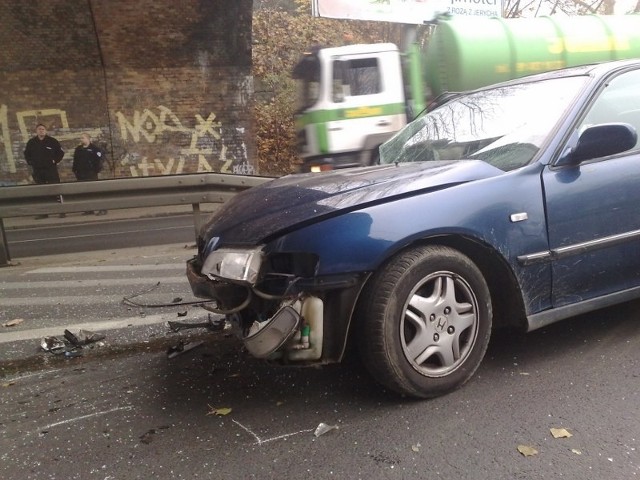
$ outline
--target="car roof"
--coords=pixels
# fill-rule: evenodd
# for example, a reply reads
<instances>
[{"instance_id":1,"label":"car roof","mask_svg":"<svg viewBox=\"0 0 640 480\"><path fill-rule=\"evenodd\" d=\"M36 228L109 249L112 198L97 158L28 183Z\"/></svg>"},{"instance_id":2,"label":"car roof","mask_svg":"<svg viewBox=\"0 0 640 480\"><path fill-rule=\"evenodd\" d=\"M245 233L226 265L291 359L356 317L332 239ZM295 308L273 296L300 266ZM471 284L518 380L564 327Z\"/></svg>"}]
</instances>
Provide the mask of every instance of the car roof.
<instances>
[{"instance_id":1,"label":"car roof","mask_svg":"<svg viewBox=\"0 0 640 480\"><path fill-rule=\"evenodd\" d=\"M453 99L475 92L479 92L505 86L514 85L556 78L565 78L576 76L586 75L596 78L605 76L617 70L635 66L640 67L640 58L632 58L634 59L612 60L599 62L576 66L573 66L541 73L533 74L506 81L485 86L473 90L465 91L447 91L442 93L432 100L424 111L431 111L448 102Z\"/></svg>"},{"instance_id":2,"label":"car roof","mask_svg":"<svg viewBox=\"0 0 640 480\"><path fill-rule=\"evenodd\" d=\"M505 85L523 83L533 81L582 75L590 75L596 77L604 76L618 69L622 69L631 66L636 66L640 67L640 58L633 58L635 59L615 60L605 61L577 66L567 67L560 69L547 72L529 75L501 83L495 85Z\"/></svg>"}]
</instances>

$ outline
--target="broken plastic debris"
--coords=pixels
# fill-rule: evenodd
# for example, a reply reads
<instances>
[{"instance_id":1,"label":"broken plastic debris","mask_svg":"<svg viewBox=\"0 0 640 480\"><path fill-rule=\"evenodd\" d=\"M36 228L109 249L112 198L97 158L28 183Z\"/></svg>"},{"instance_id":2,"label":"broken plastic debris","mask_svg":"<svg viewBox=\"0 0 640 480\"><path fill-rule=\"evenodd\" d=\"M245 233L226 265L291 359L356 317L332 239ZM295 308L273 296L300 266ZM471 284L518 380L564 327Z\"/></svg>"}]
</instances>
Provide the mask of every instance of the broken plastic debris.
<instances>
[{"instance_id":1,"label":"broken plastic debris","mask_svg":"<svg viewBox=\"0 0 640 480\"><path fill-rule=\"evenodd\" d=\"M187 329L198 328L206 328L212 332L220 331L224 330L226 325L226 321L224 317L214 318L210 313L206 322L202 322L194 323L190 322L170 321L167 322L169 327L173 332L177 332L181 330ZM179 317L181 315L178 313Z\"/></svg>"},{"instance_id":2,"label":"broken plastic debris","mask_svg":"<svg viewBox=\"0 0 640 480\"><path fill-rule=\"evenodd\" d=\"M4 323L3 326L4 327L11 327L16 326L20 324L25 320L21 318L18 318Z\"/></svg>"},{"instance_id":3,"label":"broken plastic debris","mask_svg":"<svg viewBox=\"0 0 640 480\"><path fill-rule=\"evenodd\" d=\"M182 354L199 346L203 344L203 341L191 342L186 343L181 340L177 345L170 347L167 351L167 357L170 359Z\"/></svg>"},{"instance_id":4,"label":"broken plastic debris","mask_svg":"<svg viewBox=\"0 0 640 480\"><path fill-rule=\"evenodd\" d=\"M63 341L55 337L44 337L41 341L41 348L45 351L49 352L56 353L60 352L65 349L65 345Z\"/></svg>"},{"instance_id":5,"label":"broken plastic debris","mask_svg":"<svg viewBox=\"0 0 640 480\"><path fill-rule=\"evenodd\" d=\"M321 422L316 428L314 432L314 437L318 437L332 430L337 430L339 427L336 425L328 425L325 423Z\"/></svg>"},{"instance_id":6,"label":"broken plastic debris","mask_svg":"<svg viewBox=\"0 0 640 480\"><path fill-rule=\"evenodd\" d=\"M580 450L576 449L571 449L571 452L577 455L581 455L583 453Z\"/></svg>"},{"instance_id":7,"label":"broken plastic debris","mask_svg":"<svg viewBox=\"0 0 640 480\"><path fill-rule=\"evenodd\" d=\"M563 428L550 428L551 435L555 438L568 438L573 436L569 431Z\"/></svg>"},{"instance_id":8,"label":"broken plastic debris","mask_svg":"<svg viewBox=\"0 0 640 480\"><path fill-rule=\"evenodd\" d=\"M420 450L421 444L419 443L415 445L412 445L411 449L415 452L419 452Z\"/></svg>"},{"instance_id":9,"label":"broken plastic debris","mask_svg":"<svg viewBox=\"0 0 640 480\"><path fill-rule=\"evenodd\" d=\"M86 330L81 329L76 336L71 331L64 329L64 335L65 339L75 347L79 347L93 343L98 342L105 339L105 334L96 333Z\"/></svg>"},{"instance_id":10,"label":"broken plastic debris","mask_svg":"<svg viewBox=\"0 0 640 480\"><path fill-rule=\"evenodd\" d=\"M522 445L518 445L517 449L520 453L526 457L538 455L538 451L534 448L530 446Z\"/></svg>"}]
</instances>

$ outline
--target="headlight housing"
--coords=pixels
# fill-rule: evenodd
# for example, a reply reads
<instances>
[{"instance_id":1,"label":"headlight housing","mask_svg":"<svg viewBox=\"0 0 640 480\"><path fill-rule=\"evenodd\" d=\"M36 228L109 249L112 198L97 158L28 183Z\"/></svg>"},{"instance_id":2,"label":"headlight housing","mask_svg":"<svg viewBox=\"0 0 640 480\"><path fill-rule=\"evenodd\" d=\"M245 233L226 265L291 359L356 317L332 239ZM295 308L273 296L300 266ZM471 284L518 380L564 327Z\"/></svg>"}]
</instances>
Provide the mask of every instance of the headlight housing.
<instances>
[{"instance_id":1,"label":"headlight housing","mask_svg":"<svg viewBox=\"0 0 640 480\"><path fill-rule=\"evenodd\" d=\"M222 248L213 251L208 255L204 262L201 273L212 279L223 278L232 281L247 283L251 285L256 285L264 257L264 255L261 248L249 249L236 249Z\"/></svg>"}]
</instances>

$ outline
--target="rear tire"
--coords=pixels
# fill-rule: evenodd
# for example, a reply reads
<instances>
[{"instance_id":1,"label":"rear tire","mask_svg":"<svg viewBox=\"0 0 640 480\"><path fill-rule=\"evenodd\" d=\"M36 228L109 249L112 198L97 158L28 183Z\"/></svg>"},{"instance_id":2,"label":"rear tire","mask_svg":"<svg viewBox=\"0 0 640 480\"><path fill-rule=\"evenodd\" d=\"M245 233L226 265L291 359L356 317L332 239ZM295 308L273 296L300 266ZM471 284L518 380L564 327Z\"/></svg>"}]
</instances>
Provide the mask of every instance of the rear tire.
<instances>
[{"instance_id":1,"label":"rear tire","mask_svg":"<svg viewBox=\"0 0 640 480\"><path fill-rule=\"evenodd\" d=\"M463 385L474 373L484 357L491 333L492 308L488 286L479 269L470 259L458 251L444 246L423 246L402 253L393 258L376 273L366 287L358 309L357 331L359 350L366 367L380 383L399 393L420 398L429 398L447 393Z\"/></svg>"}]
</instances>

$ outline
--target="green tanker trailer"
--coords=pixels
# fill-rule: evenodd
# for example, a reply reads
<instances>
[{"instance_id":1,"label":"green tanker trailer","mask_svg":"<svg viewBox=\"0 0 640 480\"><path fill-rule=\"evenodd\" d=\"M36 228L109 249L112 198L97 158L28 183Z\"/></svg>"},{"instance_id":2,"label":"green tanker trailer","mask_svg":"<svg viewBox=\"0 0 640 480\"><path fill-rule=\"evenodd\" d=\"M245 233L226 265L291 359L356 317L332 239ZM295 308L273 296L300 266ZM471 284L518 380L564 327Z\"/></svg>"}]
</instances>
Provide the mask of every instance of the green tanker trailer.
<instances>
[{"instance_id":1,"label":"green tanker trailer","mask_svg":"<svg viewBox=\"0 0 640 480\"><path fill-rule=\"evenodd\" d=\"M299 83L299 106L296 122L303 171L318 171L372 164L377 160L378 146L389 138L423 109L429 100L445 92L459 92L535 73L572 66L609 60L640 57L640 15L609 16L590 15L571 17L542 17L522 19L447 17L439 19L425 51L420 51L414 43L402 54L395 44L350 45L332 48L317 48L303 57L292 73Z\"/></svg>"}]
</instances>

